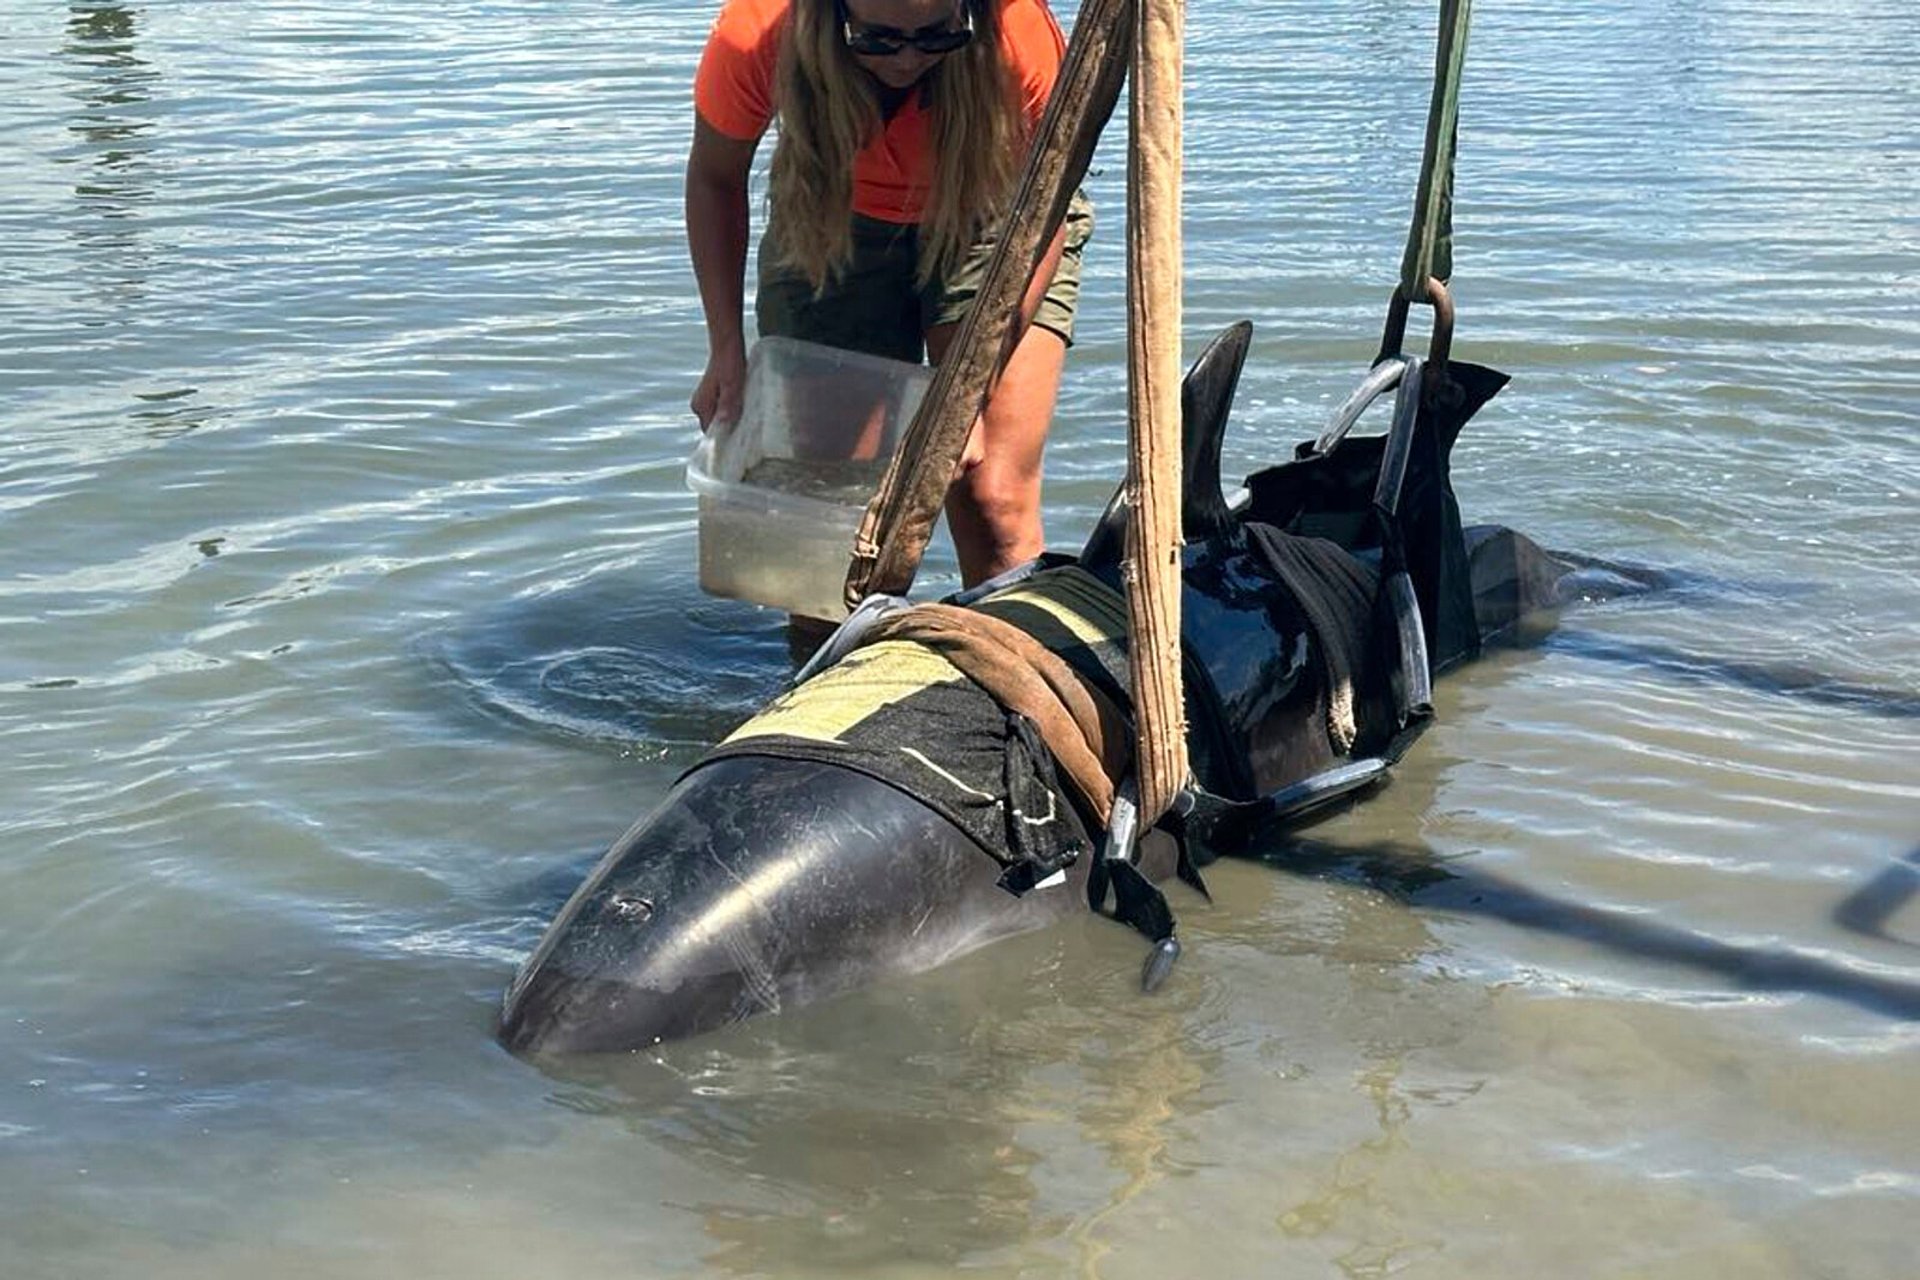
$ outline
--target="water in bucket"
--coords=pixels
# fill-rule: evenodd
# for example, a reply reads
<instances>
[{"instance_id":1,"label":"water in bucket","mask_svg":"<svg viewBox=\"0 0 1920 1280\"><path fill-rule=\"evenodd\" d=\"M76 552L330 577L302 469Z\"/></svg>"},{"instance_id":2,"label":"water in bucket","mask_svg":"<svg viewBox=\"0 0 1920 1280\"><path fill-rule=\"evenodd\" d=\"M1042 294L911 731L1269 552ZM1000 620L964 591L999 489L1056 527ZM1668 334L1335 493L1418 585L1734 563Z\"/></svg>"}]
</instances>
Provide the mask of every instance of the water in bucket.
<instances>
[{"instance_id":1,"label":"water in bucket","mask_svg":"<svg viewBox=\"0 0 1920 1280\"><path fill-rule=\"evenodd\" d=\"M699 571L702 590L815 618L838 619L846 614L842 596L852 543L862 517L932 376L925 367L782 337L759 339L750 355L741 416L736 423L716 423L699 443L686 469L688 485L699 497Z\"/></svg>"}]
</instances>

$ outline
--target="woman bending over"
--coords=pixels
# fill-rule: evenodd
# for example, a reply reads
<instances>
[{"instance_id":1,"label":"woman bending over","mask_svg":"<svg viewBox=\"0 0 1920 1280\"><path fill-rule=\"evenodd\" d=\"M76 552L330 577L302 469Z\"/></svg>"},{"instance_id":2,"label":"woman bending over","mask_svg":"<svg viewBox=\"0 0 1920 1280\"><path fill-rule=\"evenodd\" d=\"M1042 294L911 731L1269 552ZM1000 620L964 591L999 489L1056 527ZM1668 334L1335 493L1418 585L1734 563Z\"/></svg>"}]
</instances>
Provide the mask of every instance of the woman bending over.
<instances>
[{"instance_id":1,"label":"woman bending over","mask_svg":"<svg viewBox=\"0 0 1920 1280\"><path fill-rule=\"evenodd\" d=\"M742 304L749 229L748 175L759 141L774 118L780 121L769 181L769 220L759 248L755 313L758 331L916 363L942 360L984 276L997 231L1060 66L1065 40L1042 0L726 0L708 41L695 82L696 121L685 192L687 233L708 333L709 358L690 405L704 428L740 412L746 366ZM945 507L965 583L971 585L1038 555L1045 545L1040 512L1042 458L1077 303L1081 251L1092 228L1091 207L1079 196L1025 293L1020 328L1006 366L973 430Z\"/></svg>"}]
</instances>

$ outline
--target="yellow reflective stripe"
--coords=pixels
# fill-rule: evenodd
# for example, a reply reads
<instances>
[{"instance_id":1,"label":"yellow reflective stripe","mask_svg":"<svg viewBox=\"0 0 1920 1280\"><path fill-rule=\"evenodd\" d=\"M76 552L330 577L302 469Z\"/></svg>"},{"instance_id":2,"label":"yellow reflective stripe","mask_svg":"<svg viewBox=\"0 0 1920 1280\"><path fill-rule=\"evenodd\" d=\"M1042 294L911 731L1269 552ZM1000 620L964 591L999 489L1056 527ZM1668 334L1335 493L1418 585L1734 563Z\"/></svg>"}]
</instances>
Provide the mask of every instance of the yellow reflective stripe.
<instances>
[{"instance_id":1,"label":"yellow reflective stripe","mask_svg":"<svg viewBox=\"0 0 1920 1280\"><path fill-rule=\"evenodd\" d=\"M751 738L778 735L825 743L841 742L849 731L886 705L898 702L934 685L967 679L960 670L933 650L912 641L885 641L861 647L800 687L780 696L724 740L723 746ZM1075 566L1044 572L996 594L974 607L1022 628L1056 653L1077 646L1126 645L1125 600L1096 578Z\"/></svg>"},{"instance_id":2,"label":"yellow reflective stripe","mask_svg":"<svg viewBox=\"0 0 1920 1280\"><path fill-rule=\"evenodd\" d=\"M1047 647L1058 651L1074 643L1090 647L1102 644L1125 644L1126 620L1124 600L1091 575L1074 566L1040 574L994 595L976 605L976 609L1021 627Z\"/></svg>"},{"instance_id":3,"label":"yellow reflective stripe","mask_svg":"<svg viewBox=\"0 0 1920 1280\"><path fill-rule=\"evenodd\" d=\"M885 641L860 648L800 686L778 697L762 711L727 737L722 746L755 737L779 735L826 743L840 742L848 731L885 706L899 702L934 685L967 679L959 670L939 654L915 642Z\"/></svg>"}]
</instances>

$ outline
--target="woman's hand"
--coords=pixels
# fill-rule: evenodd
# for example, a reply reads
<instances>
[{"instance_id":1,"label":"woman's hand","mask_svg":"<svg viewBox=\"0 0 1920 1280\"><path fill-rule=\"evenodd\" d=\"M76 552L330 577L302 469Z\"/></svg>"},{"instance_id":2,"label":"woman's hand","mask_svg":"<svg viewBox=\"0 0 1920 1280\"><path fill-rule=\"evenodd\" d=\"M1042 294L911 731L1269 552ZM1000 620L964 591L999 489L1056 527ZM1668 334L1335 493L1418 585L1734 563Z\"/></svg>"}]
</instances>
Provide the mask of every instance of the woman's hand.
<instances>
[{"instance_id":1,"label":"woman's hand","mask_svg":"<svg viewBox=\"0 0 1920 1280\"><path fill-rule=\"evenodd\" d=\"M746 373L745 354L737 349L711 353L706 369L690 400L690 407L704 433L717 423L736 423L741 415Z\"/></svg>"}]
</instances>

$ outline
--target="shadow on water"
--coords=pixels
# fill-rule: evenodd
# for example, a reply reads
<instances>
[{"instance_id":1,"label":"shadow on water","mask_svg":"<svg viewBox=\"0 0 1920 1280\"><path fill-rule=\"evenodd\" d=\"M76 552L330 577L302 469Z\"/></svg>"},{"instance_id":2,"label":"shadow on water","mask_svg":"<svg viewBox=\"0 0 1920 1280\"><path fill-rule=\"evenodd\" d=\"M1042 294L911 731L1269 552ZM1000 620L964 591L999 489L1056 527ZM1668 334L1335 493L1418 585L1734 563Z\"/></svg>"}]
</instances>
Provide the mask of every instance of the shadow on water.
<instances>
[{"instance_id":1,"label":"shadow on water","mask_svg":"<svg viewBox=\"0 0 1920 1280\"><path fill-rule=\"evenodd\" d=\"M1895 915L1920 895L1920 848L1916 848L1899 861L1885 868L1841 903L1832 914L1835 923L1855 933L1910 947L1920 948L1920 942L1895 936L1887 927Z\"/></svg>"},{"instance_id":2,"label":"shadow on water","mask_svg":"<svg viewBox=\"0 0 1920 1280\"><path fill-rule=\"evenodd\" d=\"M1565 627L1560 608L1526 618L1495 642L1495 647L1556 652L1661 673L1691 685L1729 687L1898 719L1920 718L1920 692L1843 680L1811 666L1787 662L1761 662L1692 653L1664 645ZM1657 593L1662 599L1692 609L1738 609L1762 607L1778 612L1783 601L1818 598L1820 585L1806 582L1741 580L1687 569L1614 562L1557 550L1553 556L1581 567L1561 584L1568 608Z\"/></svg>"},{"instance_id":3,"label":"shadow on water","mask_svg":"<svg viewBox=\"0 0 1920 1280\"><path fill-rule=\"evenodd\" d=\"M1381 844L1353 848L1306 836L1283 837L1256 860L1291 873L1364 886L1421 909L1485 916L1530 929L1551 932L1624 954L1719 974L1733 989L1749 992L1803 993L1843 1001L1871 1012L1903 1019L1920 1019L1920 985L1858 972L1836 963L1777 950L1728 944L1690 931L1566 900L1413 845ZM1883 939L1885 922L1920 889L1920 850L1873 879L1835 910L1835 921L1856 932Z\"/></svg>"},{"instance_id":4,"label":"shadow on water","mask_svg":"<svg viewBox=\"0 0 1920 1280\"><path fill-rule=\"evenodd\" d=\"M783 615L703 595L689 582L677 578L646 583L608 576L550 592L528 594L424 642L427 654L484 714L574 743L587 743L625 756L692 761L781 691L790 673Z\"/></svg>"},{"instance_id":5,"label":"shadow on water","mask_svg":"<svg viewBox=\"0 0 1920 1280\"><path fill-rule=\"evenodd\" d=\"M1604 636L1578 630L1557 629L1537 641L1540 648L1641 669L1654 670L1696 686L1728 686L1830 707L1844 708L1895 719L1920 718L1920 693L1843 681L1812 667L1797 664L1753 662L1693 654L1663 645Z\"/></svg>"},{"instance_id":6,"label":"shadow on water","mask_svg":"<svg viewBox=\"0 0 1920 1280\"><path fill-rule=\"evenodd\" d=\"M1757 661L1688 652L1668 645L1567 627L1563 620L1568 609L1655 596L1665 605L1678 605L1692 612L1719 609L1766 609L1766 616L1783 628L1800 627L1810 636L1820 627L1817 598L1791 618L1781 602L1819 596L1818 584L1733 579L1690 570L1614 562L1557 550L1549 553L1552 560L1578 567L1554 583L1555 603L1531 610L1515 598L1516 585L1498 583L1476 603L1491 604L1493 615L1516 619L1487 637L1486 648L1565 654L1659 674L1691 686L1730 688L1895 719L1920 719L1920 692L1847 680L1812 666L1788 661Z\"/></svg>"}]
</instances>

